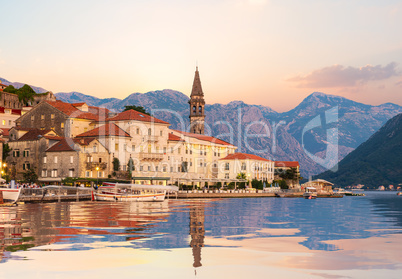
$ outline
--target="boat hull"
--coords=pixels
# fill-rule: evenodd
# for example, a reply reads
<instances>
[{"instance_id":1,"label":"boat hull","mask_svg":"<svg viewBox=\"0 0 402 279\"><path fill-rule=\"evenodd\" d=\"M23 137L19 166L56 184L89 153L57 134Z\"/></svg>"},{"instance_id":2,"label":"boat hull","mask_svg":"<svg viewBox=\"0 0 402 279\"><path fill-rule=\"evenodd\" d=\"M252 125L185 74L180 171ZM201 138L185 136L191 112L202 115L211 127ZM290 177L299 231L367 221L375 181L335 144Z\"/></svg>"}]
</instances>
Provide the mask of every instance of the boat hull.
<instances>
[{"instance_id":1,"label":"boat hull","mask_svg":"<svg viewBox=\"0 0 402 279\"><path fill-rule=\"evenodd\" d=\"M9 202L13 203L17 202L18 199L20 195L21 189L22 188L17 189L5 188L0 188L0 192L2 192L3 200L5 202Z\"/></svg>"},{"instance_id":2,"label":"boat hull","mask_svg":"<svg viewBox=\"0 0 402 279\"><path fill-rule=\"evenodd\" d=\"M94 193L94 199L97 201L111 201L132 202L160 202L164 201L165 197L165 193L146 194L136 195L113 194L110 193Z\"/></svg>"},{"instance_id":3,"label":"boat hull","mask_svg":"<svg viewBox=\"0 0 402 279\"><path fill-rule=\"evenodd\" d=\"M306 199L316 199L317 197L317 193L308 192L304 192L306 193L303 193L303 197Z\"/></svg>"}]
</instances>

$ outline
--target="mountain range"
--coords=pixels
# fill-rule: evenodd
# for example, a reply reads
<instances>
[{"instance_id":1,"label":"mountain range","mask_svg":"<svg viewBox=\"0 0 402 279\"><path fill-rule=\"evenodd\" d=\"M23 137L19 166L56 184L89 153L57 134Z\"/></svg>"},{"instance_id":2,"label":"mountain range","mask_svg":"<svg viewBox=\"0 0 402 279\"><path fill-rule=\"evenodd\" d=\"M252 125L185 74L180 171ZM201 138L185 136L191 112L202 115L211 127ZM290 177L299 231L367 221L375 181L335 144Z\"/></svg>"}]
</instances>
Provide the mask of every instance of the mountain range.
<instances>
[{"instance_id":1,"label":"mountain range","mask_svg":"<svg viewBox=\"0 0 402 279\"><path fill-rule=\"evenodd\" d=\"M402 107L396 104L388 103L377 106L363 104L341 97L314 92L303 100L298 106L287 112L279 113L267 106L246 104L242 101L233 101L227 104L209 104L205 105L206 122L207 126L206 133L220 138L238 146L238 152L245 152L276 160L299 161L302 176L307 178L325 171L329 165L335 164L371 136L387 121L396 115L402 112ZM133 93L124 99L112 98L103 99L77 92L61 93L55 93L56 98L62 101L71 103L78 102L85 102L89 105L104 107L116 112L123 110L125 105L136 105L143 106L156 117L171 123L171 129L188 130L189 122L189 97L181 92L166 89L144 93ZM326 159L328 142L335 129L339 137L333 153ZM335 113L336 117L328 123L328 116ZM39 87L33 87L34 90L45 90ZM321 160L326 160L327 165L323 166ZM208 93L204 96L208 102ZM255 136L259 134L264 136Z\"/></svg>"},{"instance_id":2,"label":"mountain range","mask_svg":"<svg viewBox=\"0 0 402 279\"><path fill-rule=\"evenodd\" d=\"M339 162L339 169L335 172L327 171L317 176L317 178L325 179L330 181L336 185L343 187L351 185L361 184L371 188L376 188L381 185L394 185L395 187L402 182L402 113L391 119L373 135L367 141L363 143Z\"/></svg>"}]
</instances>

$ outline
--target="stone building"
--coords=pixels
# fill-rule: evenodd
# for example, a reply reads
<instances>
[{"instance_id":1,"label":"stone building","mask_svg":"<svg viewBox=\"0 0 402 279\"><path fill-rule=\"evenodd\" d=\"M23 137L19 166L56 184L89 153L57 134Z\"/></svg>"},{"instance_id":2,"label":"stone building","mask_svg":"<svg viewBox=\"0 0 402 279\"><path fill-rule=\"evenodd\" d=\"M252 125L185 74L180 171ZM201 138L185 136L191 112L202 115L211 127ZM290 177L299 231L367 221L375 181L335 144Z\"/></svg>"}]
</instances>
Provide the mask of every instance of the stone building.
<instances>
[{"instance_id":1,"label":"stone building","mask_svg":"<svg viewBox=\"0 0 402 279\"><path fill-rule=\"evenodd\" d=\"M102 178L107 178L110 173L108 167L110 164L110 155L107 149L95 138L76 139L64 138L46 150L45 156L43 158L43 162L39 180L43 182L59 182L63 179L69 177Z\"/></svg>"},{"instance_id":2,"label":"stone building","mask_svg":"<svg viewBox=\"0 0 402 279\"><path fill-rule=\"evenodd\" d=\"M15 127L10 130L10 139L8 143L10 148L12 149L6 161L12 177L18 180L23 179L23 173L28 170L33 168L38 176L39 178L42 167L43 158L48 147L58 142L60 138L53 130L45 130Z\"/></svg>"},{"instance_id":3,"label":"stone building","mask_svg":"<svg viewBox=\"0 0 402 279\"><path fill-rule=\"evenodd\" d=\"M294 169L295 171L296 178L294 179L285 179L285 180L287 184L290 188L299 188L300 186L300 167L299 162L295 161L275 161L275 180L279 180L283 179L283 178L279 176L289 170Z\"/></svg>"},{"instance_id":4,"label":"stone building","mask_svg":"<svg viewBox=\"0 0 402 279\"><path fill-rule=\"evenodd\" d=\"M72 138L77 135L96 128L94 122L99 120L102 117L106 119L107 115L99 115L89 112L88 106L74 106L74 104L65 103L60 101L43 101L35 106L28 112L23 115L16 121L16 125L21 127L36 128L43 130L53 129L59 135ZM103 110L97 110L103 112Z\"/></svg>"}]
</instances>

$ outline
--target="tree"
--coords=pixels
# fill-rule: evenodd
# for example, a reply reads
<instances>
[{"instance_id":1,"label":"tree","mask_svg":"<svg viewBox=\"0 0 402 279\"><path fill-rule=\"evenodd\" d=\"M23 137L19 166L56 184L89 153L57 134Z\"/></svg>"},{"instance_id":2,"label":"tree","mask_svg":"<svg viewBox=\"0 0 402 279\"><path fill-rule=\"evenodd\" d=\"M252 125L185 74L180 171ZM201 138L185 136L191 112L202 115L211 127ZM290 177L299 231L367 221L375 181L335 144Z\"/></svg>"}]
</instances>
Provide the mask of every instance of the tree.
<instances>
[{"instance_id":1,"label":"tree","mask_svg":"<svg viewBox=\"0 0 402 279\"><path fill-rule=\"evenodd\" d=\"M241 179L246 180L247 178L245 173L242 172L240 173L236 176L237 179ZM246 185L246 182L241 182L238 184L238 188L240 189L244 189Z\"/></svg>"},{"instance_id":2,"label":"tree","mask_svg":"<svg viewBox=\"0 0 402 279\"><path fill-rule=\"evenodd\" d=\"M12 85L10 85L4 89L3 92L13 93L16 94L18 89L17 89Z\"/></svg>"},{"instance_id":3,"label":"tree","mask_svg":"<svg viewBox=\"0 0 402 279\"><path fill-rule=\"evenodd\" d=\"M260 190L264 189L263 188L263 182L261 180L253 179L251 183L253 188Z\"/></svg>"},{"instance_id":4,"label":"tree","mask_svg":"<svg viewBox=\"0 0 402 279\"><path fill-rule=\"evenodd\" d=\"M133 110L149 115L152 115L149 113L145 111L147 110L143 107L141 106L129 105L124 107L126 108L122 111Z\"/></svg>"},{"instance_id":5,"label":"tree","mask_svg":"<svg viewBox=\"0 0 402 279\"><path fill-rule=\"evenodd\" d=\"M33 101L34 99L34 95L36 95L36 93L29 85L25 84L24 86L17 90L18 97L19 101L26 105L30 102L28 101Z\"/></svg>"},{"instance_id":6,"label":"tree","mask_svg":"<svg viewBox=\"0 0 402 279\"><path fill-rule=\"evenodd\" d=\"M34 169L32 168L28 170L23 173L23 177L25 182L30 183L35 183L37 181L38 177Z\"/></svg>"},{"instance_id":7,"label":"tree","mask_svg":"<svg viewBox=\"0 0 402 279\"><path fill-rule=\"evenodd\" d=\"M115 171L119 171L120 167L120 163L119 159L115 157L113 160L112 165L113 163L113 170Z\"/></svg>"},{"instance_id":8,"label":"tree","mask_svg":"<svg viewBox=\"0 0 402 279\"><path fill-rule=\"evenodd\" d=\"M134 169L134 163L132 158L130 158L128 162L127 167L130 175L130 179L131 177L132 172Z\"/></svg>"},{"instance_id":9,"label":"tree","mask_svg":"<svg viewBox=\"0 0 402 279\"><path fill-rule=\"evenodd\" d=\"M4 144L3 145L2 159L3 163L9 155L9 153L10 153L12 149L9 147L8 143Z\"/></svg>"}]
</instances>

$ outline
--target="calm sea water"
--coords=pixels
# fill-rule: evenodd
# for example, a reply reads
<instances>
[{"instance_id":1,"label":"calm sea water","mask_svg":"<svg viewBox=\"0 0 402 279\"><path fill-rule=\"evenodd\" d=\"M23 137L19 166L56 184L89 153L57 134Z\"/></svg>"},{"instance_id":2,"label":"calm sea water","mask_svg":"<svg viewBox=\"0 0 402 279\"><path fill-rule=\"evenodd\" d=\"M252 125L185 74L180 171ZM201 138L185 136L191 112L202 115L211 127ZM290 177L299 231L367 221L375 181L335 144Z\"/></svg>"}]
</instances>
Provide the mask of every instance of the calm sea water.
<instances>
[{"instance_id":1,"label":"calm sea water","mask_svg":"<svg viewBox=\"0 0 402 279\"><path fill-rule=\"evenodd\" d=\"M79 202L21 205L17 207L0 208L0 278L126 278L349 278L402 278L402 197L393 192L367 192L365 197L345 197L341 199L257 198L196 200L172 200L161 203L119 203Z\"/></svg>"}]
</instances>

